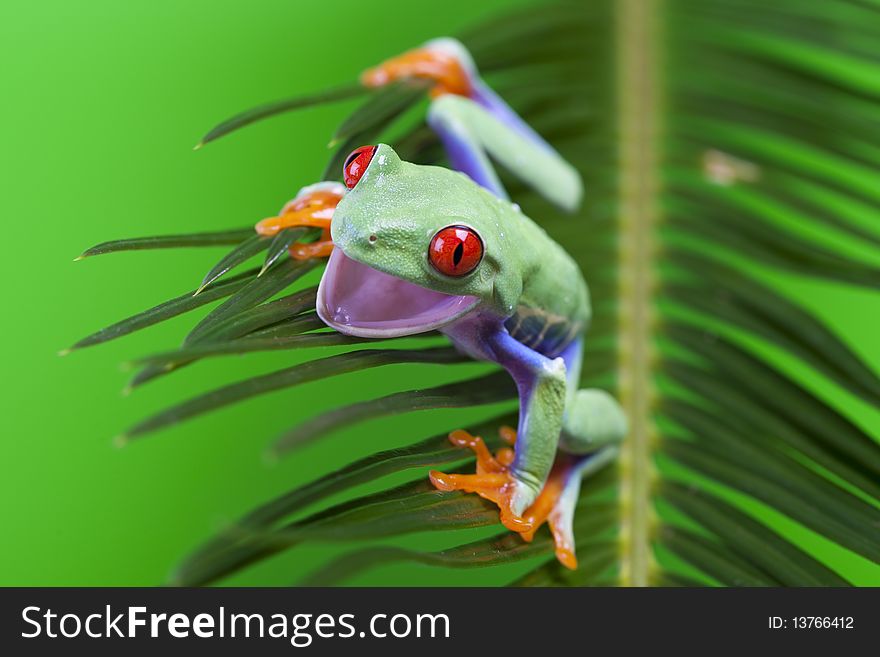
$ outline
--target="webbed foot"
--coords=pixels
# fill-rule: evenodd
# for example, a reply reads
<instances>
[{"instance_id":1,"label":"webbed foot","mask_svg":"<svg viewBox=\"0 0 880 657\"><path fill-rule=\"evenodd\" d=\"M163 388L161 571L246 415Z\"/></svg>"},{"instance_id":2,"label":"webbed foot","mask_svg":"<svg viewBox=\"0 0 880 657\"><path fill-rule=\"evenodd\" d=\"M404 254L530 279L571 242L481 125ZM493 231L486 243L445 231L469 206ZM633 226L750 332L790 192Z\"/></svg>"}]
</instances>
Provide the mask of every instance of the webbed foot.
<instances>
[{"instance_id":1,"label":"webbed foot","mask_svg":"<svg viewBox=\"0 0 880 657\"><path fill-rule=\"evenodd\" d=\"M493 457L481 438L462 430L450 432L449 440L457 446L470 448L476 456L476 475L447 474L432 470L429 475L434 487L444 491L459 490L476 493L499 506L501 522L509 529L518 533L525 540L530 542L541 525L548 522L554 539L556 557L566 568L575 569L577 564L572 526L574 510L579 491L580 475L576 466L578 459L563 453L559 453L550 474L539 495L520 517L512 509L513 496L517 486L521 485L512 474L509 466L513 462L514 452L510 447L499 449ZM498 433L510 446L516 441L516 432L508 427L502 427Z\"/></svg>"},{"instance_id":2,"label":"webbed foot","mask_svg":"<svg viewBox=\"0 0 880 657\"><path fill-rule=\"evenodd\" d=\"M574 509L576 504L580 486L580 473L575 466L576 459L564 453L559 453L549 476L537 499L524 515L524 519L532 526L532 530L520 533L524 540L531 541L541 525L547 522L553 536L555 547L555 554L560 563L572 570L577 568L573 530Z\"/></svg>"},{"instance_id":3,"label":"webbed foot","mask_svg":"<svg viewBox=\"0 0 880 657\"><path fill-rule=\"evenodd\" d=\"M510 447L499 449L493 457L482 439L463 430L457 430L449 433L449 439L454 445L471 449L476 456L476 474L448 474L433 470L428 473L432 483L437 489L445 491L459 490L475 493L499 506L501 522L509 529L521 533L531 530L531 525L513 511L513 504L517 488L523 485L513 476L510 466L514 457L514 451ZM506 433L501 433L503 439Z\"/></svg>"},{"instance_id":4,"label":"webbed foot","mask_svg":"<svg viewBox=\"0 0 880 657\"><path fill-rule=\"evenodd\" d=\"M423 79L433 83L430 94L433 98L444 94L469 95L471 91L471 82L469 72L461 57L463 48L446 39L431 41L424 46L399 55L363 72L360 82L368 87L379 87L403 79Z\"/></svg>"},{"instance_id":5,"label":"webbed foot","mask_svg":"<svg viewBox=\"0 0 880 657\"><path fill-rule=\"evenodd\" d=\"M257 233L266 236L272 236L287 228L298 227L315 227L323 229L321 235L317 241L305 244L295 243L289 249L291 255L294 259L301 260L317 257L328 257L334 248L330 234L330 227L335 209L344 194L344 187L337 183L320 183L305 188L292 200L286 204L279 215L265 219L257 223L255 227Z\"/></svg>"}]
</instances>

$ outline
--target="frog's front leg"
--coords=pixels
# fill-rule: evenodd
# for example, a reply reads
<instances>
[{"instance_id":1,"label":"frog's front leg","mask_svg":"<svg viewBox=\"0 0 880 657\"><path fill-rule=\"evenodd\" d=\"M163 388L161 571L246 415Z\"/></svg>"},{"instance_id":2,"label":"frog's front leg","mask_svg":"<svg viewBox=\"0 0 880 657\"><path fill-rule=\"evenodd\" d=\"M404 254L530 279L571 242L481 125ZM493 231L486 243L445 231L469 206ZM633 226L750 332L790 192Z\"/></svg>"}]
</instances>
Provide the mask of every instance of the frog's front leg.
<instances>
[{"instance_id":1,"label":"frog's front leg","mask_svg":"<svg viewBox=\"0 0 880 657\"><path fill-rule=\"evenodd\" d=\"M329 256L333 248L330 232L331 221L337 205L344 195L346 189L342 184L335 182L322 182L302 188L296 196L284 206L278 216L267 218L257 223L255 227L257 233L266 236L273 236L285 229L296 227L316 227L321 229L321 236L316 242L303 244L297 242L290 247L290 253L293 258L303 260L308 258Z\"/></svg>"},{"instance_id":2,"label":"frog's front leg","mask_svg":"<svg viewBox=\"0 0 880 657\"><path fill-rule=\"evenodd\" d=\"M516 384L520 402L519 420L514 455L503 450L493 459L481 440L463 432L450 434L453 442L473 448L478 458L478 473L473 475L447 474L431 471L431 480L440 490L463 490L477 493L499 505L502 522L510 529L522 533L531 531L533 523L523 516L542 490L553 465L565 407L566 387L565 365L562 358L551 359L527 347L510 336L503 326L491 328L471 321L445 330L458 346L476 358L497 362L510 373Z\"/></svg>"}]
</instances>

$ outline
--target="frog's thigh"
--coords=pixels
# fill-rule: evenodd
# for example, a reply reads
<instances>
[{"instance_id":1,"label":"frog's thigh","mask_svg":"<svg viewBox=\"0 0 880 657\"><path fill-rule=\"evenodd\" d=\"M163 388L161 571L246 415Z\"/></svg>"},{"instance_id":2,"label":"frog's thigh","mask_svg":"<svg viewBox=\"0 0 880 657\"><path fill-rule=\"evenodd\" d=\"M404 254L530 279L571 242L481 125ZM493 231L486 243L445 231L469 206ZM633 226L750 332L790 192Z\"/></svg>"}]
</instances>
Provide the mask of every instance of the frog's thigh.
<instances>
[{"instance_id":1,"label":"frog's thigh","mask_svg":"<svg viewBox=\"0 0 880 657\"><path fill-rule=\"evenodd\" d=\"M441 139L454 168L463 172L501 198L507 198L505 191L489 159L489 155L551 202L568 211L573 211L579 206L583 191L580 174L553 149L530 129L525 133L518 120L511 123L510 117L498 112L497 107L494 112L467 98L448 94L435 100L429 109L428 123Z\"/></svg>"},{"instance_id":2,"label":"frog's thigh","mask_svg":"<svg viewBox=\"0 0 880 657\"><path fill-rule=\"evenodd\" d=\"M452 168L463 173L498 197L504 199L509 198L489 159L473 121L470 110L474 103L468 99L448 94L433 101L429 110L427 121L442 142Z\"/></svg>"},{"instance_id":3,"label":"frog's thigh","mask_svg":"<svg viewBox=\"0 0 880 657\"><path fill-rule=\"evenodd\" d=\"M608 444L619 443L625 436L627 429L627 422L619 403L607 392L597 389L579 389L572 395L566 408L560 440L560 448L569 453L576 454L588 453Z\"/></svg>"}]
</instances>

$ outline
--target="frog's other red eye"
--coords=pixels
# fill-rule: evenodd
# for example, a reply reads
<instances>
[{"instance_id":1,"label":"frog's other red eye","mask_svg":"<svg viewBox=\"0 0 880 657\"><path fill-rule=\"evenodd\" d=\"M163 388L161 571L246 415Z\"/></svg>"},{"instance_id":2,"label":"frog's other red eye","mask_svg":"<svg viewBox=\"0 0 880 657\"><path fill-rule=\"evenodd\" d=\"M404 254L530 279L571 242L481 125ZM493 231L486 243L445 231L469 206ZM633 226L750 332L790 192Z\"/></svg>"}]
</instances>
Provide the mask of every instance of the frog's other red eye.
<instances>
[{"instance_id":1,"label":"frog's other red eye","mask_svg":"<svg viewBox=\"0 0 880 657\"><path fill-rule=\"evenodd\" d=\"M343 179L345 184L348 189L354 188L368 166L377 148L375 145L366 145L358 148L350 153L346 159L343 168Z\"/></svg>"},{"instance_id":2,"label":"frog's other red eye","mask_svg":"<svg viewBox=\"0 0 880 657\"><path fill-rule=\"evenodd\" d=\"M442 229L432 238L429 249L429 258L432 265L442 274L453 277L463 276L473 271L480 262L484 251L482 240L474 230L465 226L453 225Z\"/></svg>"}]
</instances>

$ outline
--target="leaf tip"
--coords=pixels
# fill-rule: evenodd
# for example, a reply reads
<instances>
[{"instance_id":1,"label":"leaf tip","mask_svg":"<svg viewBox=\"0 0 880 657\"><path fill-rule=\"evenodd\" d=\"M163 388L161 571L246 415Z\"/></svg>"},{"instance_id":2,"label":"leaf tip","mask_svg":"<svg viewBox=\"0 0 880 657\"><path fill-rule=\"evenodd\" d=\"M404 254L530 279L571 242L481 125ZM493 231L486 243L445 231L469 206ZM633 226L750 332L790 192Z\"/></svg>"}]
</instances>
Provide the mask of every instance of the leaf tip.
<instances>
[{"instance_id":1,"label":"leaf tip","mask_svg":"<svg viewBox=\"0 0 880 657\"><path fill-rule=\"evenodd\" d=\"M127 384L123 389L122 388L121 395L125 397L129 396L132 392L134 388L135 387L131 384Z\"/></svg>"},{"instance_id":2,"label":"leaf tip","mask_svg":"<svg viewBox=\"0 0 880 657\"><path fill-rule=\"evenodd\" d=\"M267 466L274 467L279 463L281 456L281 452L277 446L272 446L263 451L263 463Z\"/></svg>"},{"instance_id":3,"label":"leaf tip","mask_svg":"<svg viewBox=\"0 0 880 657\"><path fill-rule=\"evenodd\" d=\"M88 255L86 251L73 259L73 262L77 262L85 259L89 256Z\"/></svg>"},{"instance_id":4,"label":"leaf tip","mask_svg":"<svg viewBox=\"0 0 880 657\"><path fill-rule=\"evenodd\" d=\"M164 586L172 588L176 588L180 587L184 585L185 580L180 574L175 572L168 576L164 584Z\"/></svg>"},{"instance_id":5,"label":"leaf tip","mask_svg":"<svg viewBox=\"0 0 880 657\"><path fill-rule=\"evenodd\" d=\"M192 150L197 151L201 149L205 146L207 142L203 139L196 144L194 146Z\"/></svg>"},{"instance_id":6,"label":"leaf tip","mask_svg":"<svg viewBox=\"0 0 880 657\"><path fill-rule=\"evenodd\" d=\"M112 443L114 447L120 449L126 446L130 442L130 438L127 434L123 433L116 436L112 439Z\"/></svg>"},{"instance_id":7,"label":"leaf tip","mask_svg":"<svg viewBox=\"0 0 880 657\"><path fill-rule=\"evenodd\" d=\"M57 354L59 357L63 357L68 355L75 349L72 347L68 347L70 348L65 348L58 351Z\"/></svg>"}]
</instances>

